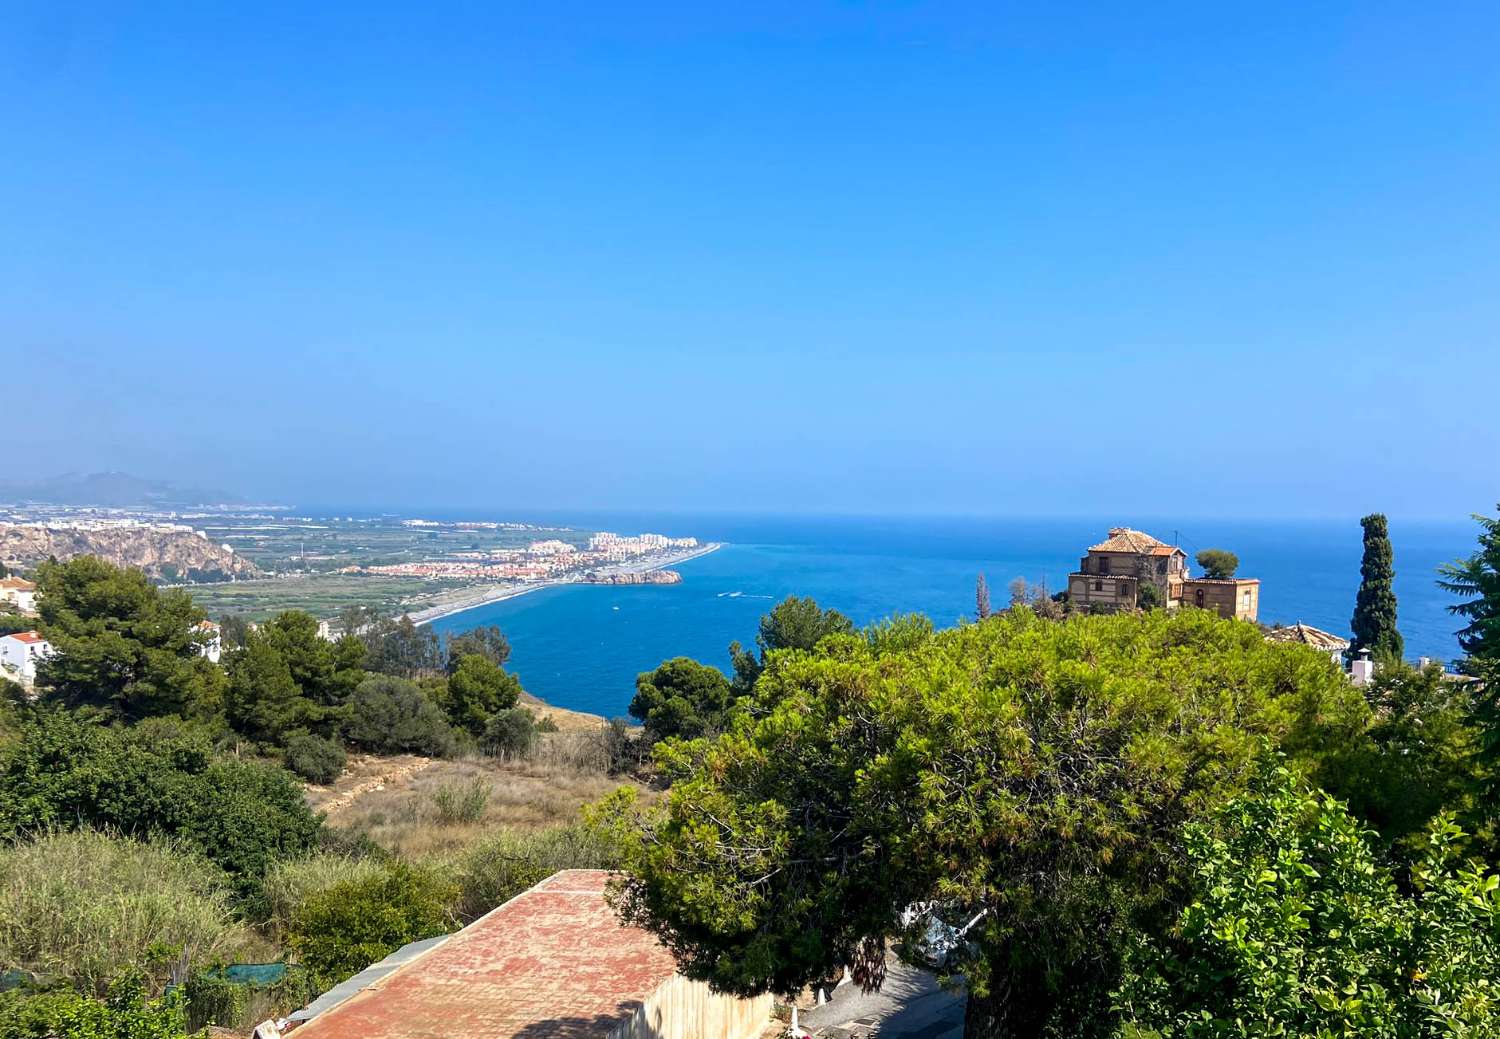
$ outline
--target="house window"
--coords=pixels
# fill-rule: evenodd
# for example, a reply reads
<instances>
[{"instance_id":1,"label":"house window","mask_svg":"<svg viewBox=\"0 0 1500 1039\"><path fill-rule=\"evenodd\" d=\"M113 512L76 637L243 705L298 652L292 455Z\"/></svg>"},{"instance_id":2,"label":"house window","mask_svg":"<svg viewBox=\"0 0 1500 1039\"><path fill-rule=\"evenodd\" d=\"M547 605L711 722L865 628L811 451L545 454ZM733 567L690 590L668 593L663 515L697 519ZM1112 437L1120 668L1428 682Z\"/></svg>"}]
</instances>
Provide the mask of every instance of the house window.
<instances>
[{"instance_id":1,"label":"house window","mask_svg":"<svg viewBox=\"0 0 1500 1039\"><path fill-rule=\"evenodd\" d=\"M1102 592L1104 586L1102 581L1095 580L1094 585L1094 591L1098 592Z\"/></svg>"},{"instance_id":2,"label":"house window","mask_svg":"<svg viewBox=\"0 0 1500 1039\"><path fill-rule=\"evenodd\" d=\"M1195 590L1195 600L1197 606L1202 607L1205 601L1205 594L1204 589L1200 588Z\"/></svg>"},{"instance_id":3,"label":"house window","mask_svg":"<svg viewBox=\"0 0 1500 1039\"><path fill-rule=\"evenodd\" d=\"M1097 573L1106 575L1110 573L1110 558L1102 555L1098 560L1098 566Z\"/></svg>"},{"instance_id":4,"label":"house window","mask_svg":"<svg viewBox=\"0 0 1500 1039\"><path fill-rule=\"evenodd\" d=\"M1167 560L1164 558L1158 561L1157 572L1163 575L1167 573Z\"/></svg>"}]
</instances>

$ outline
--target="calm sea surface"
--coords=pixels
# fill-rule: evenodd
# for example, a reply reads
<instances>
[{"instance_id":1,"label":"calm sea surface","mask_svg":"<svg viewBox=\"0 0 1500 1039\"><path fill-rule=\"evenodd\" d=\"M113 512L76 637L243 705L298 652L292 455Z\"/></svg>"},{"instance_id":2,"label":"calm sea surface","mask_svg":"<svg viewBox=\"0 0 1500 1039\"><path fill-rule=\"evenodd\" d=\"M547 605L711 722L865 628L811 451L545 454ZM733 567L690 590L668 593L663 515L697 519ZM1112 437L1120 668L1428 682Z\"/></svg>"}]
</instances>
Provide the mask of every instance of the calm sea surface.
<instances>
[{"instance_id":1,"label":"calm sea surface","mask_svg":"<svg viewBox=\"0 0 1500 1039\"><path fill-rule=\"evenodd\" d=\"M973 615L975 576L985 572L997 607L1005 604L1007 584L1017 576L1059 591L1089 544L1102 540L1111 521L780 519L674 516L548 516L553 521L632 534L644 530L729 542L724 549L680 565L681 585L634 587L577 586L544 590L435 621L440 633L493 624L502 627L514 646L512 664L528 690L555 705L612 716L625 713L637 674L672 656L684 655L727 668L729 641L753 642L759 616L788 594L809 595L863 623L898 612L923 612L942 627ZM1198 521L1176 532L1170 526L1141 520L1132 523L1168 541L1177 536L1190 555L1206 547L1227 547L1241 557L1240 575L1262 579L1261 621L1306 623L1345 635L1359 579L1361 533L1357 520L1345 522L1229 524ZM1453 600L1434 585L1436 566L1474 551L1476 528L1471 524L1393 524L1400 620L1409 656L1456 657L1455 622L1445 609Z\"/></svg>"}]
</instances>

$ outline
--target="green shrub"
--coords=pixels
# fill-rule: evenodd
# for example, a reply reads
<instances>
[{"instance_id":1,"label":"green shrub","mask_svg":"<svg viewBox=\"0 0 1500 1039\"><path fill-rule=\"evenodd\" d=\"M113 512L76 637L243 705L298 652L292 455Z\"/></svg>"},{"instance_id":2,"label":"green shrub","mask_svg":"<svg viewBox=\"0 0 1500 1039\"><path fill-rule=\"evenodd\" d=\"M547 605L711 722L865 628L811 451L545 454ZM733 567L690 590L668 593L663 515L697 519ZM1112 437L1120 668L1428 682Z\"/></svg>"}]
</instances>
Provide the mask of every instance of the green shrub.
<instances>
[{"instance_id":1,"label":"green shrub","mask_svg":"<svg viewBox=\"0 0 1500 1039\"><path fill-rule=\"evenodd\" d=\"M466 850L453 866L460 889L458 912L465 922L472 921L559 870L572 868L605 869L618 867L620 861L618 849L603 831L582 824L533 832L504 830Z\"/></svg>"},{"instance_id":2,"label":"green shrub","mask_svg":"<svg viewBox=\"0 0 1500 1039\"><path fill-rule=\"evenodd\" d=\"M1251 791L1220 808L1213 821L1189 826L1186 845L1195 869L1189 904L1165 934L1144 938L1130 950L1117 1003L1129 1024L1172 1036L1277 1037L1388 1036L1406 1039L1496 1039L1500 1032L1500 877L1456 861L1455 849L1464 834L1443 815L1430 828L1427 855L1404 890L1376 856L1368 833L1335 798L1301 786L1286 769L1267 768L1258 775Z\"/></svg>"},{"instance_id":3,"label":"green shrub","mask_svg":"<svg viewBox=\"0 0 1500 1039\"><path fill-rule=\"evenodd\" d=\"M485 727L482 745L487 754L508 757L524 757L530 753L538 740L541 729L531 711L522 707L513 707L492 714Z\"/></svg>"},{"instance_id":4,"label":"green shrub","mask_svg":"<svg viewBox=\"0 0 1500 1039\"><path fill-rule=\"evenodd\" d=\"M359 857L337 852L320 852L303 858L276 863L266 875L264 886L267 931L279 940L284 940L296 914L310 898L344 882L372 883L385 876L389 869L388 863L376 858Z\"/></svg>"},{"instance_id":5,"label":"green shrub","mask_svg":"<svg viewBox=\"0 0 1500 1039\"><path fill-rule=\"evenodd\" d=\"M495 713L514 707L521 692L520 680L483 655L470 652L450 660L450 672L447 684L447 711L454 725L477 737L485 733L489 721Z\"/></svg>"},{"instance_id":6,"label":"green shrub","mask_svg":"<svg viewBox=\"0 0 1500 1039\"><path fill-rule=\"evenodd\" d=\"M229 757L216 757L205 738L102 728L65 714L44 712L24 725L21 740L6 748L0 762L0 836L14 837L73 827L107 828L129 836L165 835L198 852L230 874L237 894L244 899L258 892L260 880L273 860L303 854L315 844L321 824L304 801L300 784L283 769Z\"/></svg>"},{"instance_id":7,"label":"green shrub","mask_svg":"<svg viewBox=\"0 0 1500 1039\"><path fill-rule=\"evenodd\" d=\"M399 678L378 676L367 679L357 687L350 704L351 715L347 733L350 741L370 751L381 754L414 753L432 756L447 756L453 753L455 741L453 732L442 710L414 682Z\"/></svg>"},{"instance_id":8,"label":"green shrub","mask_svg":"<svg viewBox=\"0 0 1500 1039\"><path fill-rule=\"evenodd\" d=\"M48 834L0 852L0 962L49 979L62 980L89 992L104 993L110 981L128 970L162 978L171 962L205 963L231 955L246 943L250 935L232 919L226 881L221 871L196 856L164 843L142 843L90 831Z\"/></svg>"},{"instance_id":9,"label":"green shrub","mask_svg":"<svg viewBox=\"0 0 1500 1039\"><path fill-rule=\"evenodd\" d=\"M288 942L321 985L337 984L409 942L448 933L455 925L450 909L458 894L457 886L434 869L397 862L385 867L377 876L344 880L308 897L292 915Z\"/></svg>"},{"instance_id":10,"label":"green shrub","mask_svg":"<svg viewBox=\"0 0 1500 1039\"><path fill-rule=\"evenodd\" d=\"M491 784L481 778L475 778L466 783L444 783L435 788L432 794L432 800L440 821L446 824L473 824L482 818L492 793Z\"/></svg>"},{"instance_id":11,"label":"green shrub","mask_svg":"<svg viewBox=\"0 0 1500 1039\"><path fill-rule=\"evenodd\" d=\"M343 770L346 762L346 755L342 746L335 741L307 733L294 733L287 738L284 747L284 761L287 768L297 775L311 783L326 785L336 780Z\"/></svg>"},{"instance_id":12,"label":"green shrub","mask_svg":"<svg viewBox=\"0 0 1500 1039\"><path fill-rule=\"evenodd\" d=\"M15 990L0 994L0 1039L182 1039L185 1026L184 1001L181 993L173 993L156 1000L148 1000L140 980L127 977L114 983L103 1001L66 991L34 992Z\"/></svg>"}]
</instances>

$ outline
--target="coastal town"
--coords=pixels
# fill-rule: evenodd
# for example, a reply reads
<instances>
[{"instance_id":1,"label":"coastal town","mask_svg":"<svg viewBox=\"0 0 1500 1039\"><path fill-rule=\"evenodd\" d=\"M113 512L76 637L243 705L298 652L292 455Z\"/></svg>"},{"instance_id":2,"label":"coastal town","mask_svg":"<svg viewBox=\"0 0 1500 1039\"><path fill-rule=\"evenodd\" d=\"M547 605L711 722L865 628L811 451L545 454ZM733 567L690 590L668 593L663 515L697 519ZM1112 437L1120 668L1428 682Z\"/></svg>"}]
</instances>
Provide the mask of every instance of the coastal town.
<instances>
[{"instance_id":1,"label":"coastal town","mask_svg":"<svg viewBox=\"0 0 1500 1039\"><path fill-rule=\"evenodd\" d=\"M681 579L670 567L721 547L692 536L647 532L632 534L510 521L388 516L306 515L278 506L197 506L189 508L74 506L29 502L0 505L0 562L23 570L49 558L66 559L88 554L140 569L162 584L185 586L216 615L231 613L259 620L287 608L307 609L329 623L347 606L369 606L386 615L409 614L420 622L557 584L668 584Z\"/></svg>"}]
</instances>

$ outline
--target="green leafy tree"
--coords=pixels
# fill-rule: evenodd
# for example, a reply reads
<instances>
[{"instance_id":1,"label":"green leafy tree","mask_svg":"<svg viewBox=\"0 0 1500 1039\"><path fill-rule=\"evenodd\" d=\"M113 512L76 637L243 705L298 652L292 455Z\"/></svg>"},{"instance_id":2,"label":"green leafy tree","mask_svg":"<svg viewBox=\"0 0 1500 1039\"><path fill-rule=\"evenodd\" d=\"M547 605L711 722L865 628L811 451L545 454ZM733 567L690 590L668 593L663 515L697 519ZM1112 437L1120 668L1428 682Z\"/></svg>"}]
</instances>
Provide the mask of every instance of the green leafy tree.
<instances>
[{"instance_id":1,"label":"green leafy tree","mask_svg":"<svg viewBox=\"0 0 1500 1039\"><path fill-rule=\"evenodd\" d=\"M1156 585L1150 581L1142 581L1138 583L1137 600L1137 605L1140 609L1147 610L1160 608L1164 605L1162 594Z\"/></svg>"},{"instance_id":2,"label":"green leafy tree","mask_svg":"<svg viewBox=\"0 0 1500 1039\"><path fill-rule=\"evenodd\" d=\"M224 649L231 650L244 646L253 627L251 621L242 614L224 614L219 619L221 641Z\"/></svg>"},{"instance_id":3,"label":"green leafy tree","mask_svg":"<svg viewBox=\"0 0 1500 1039\"><path fill-rule=\"evenodd\" d=\"M352 605L341 608L338 614L338 627L344 636L360 636L368 629L374 628L382 619L379 609L368 606Z\"/></svg>"},{"instance_id":4,"label":"green leafy tree","mask_svg":"<svg viewBox=\"0 0 1500 1039\"><path fill-rule=\"evenodd\" d=\"M160 834L180 841L229 873L241 898L254 894L270 862L307 852L317 840L322 824L307 806L300 786L286 770L236 758L215 756L208 741L199 736L163 734L147 725L128 730L102 727L63 713L45 712L25 722L19 739L0 754L0 836L17 838L57 829L95 827L143 838Z\"/></svg>"},{"instance_id":5,"label":"green leafy tree","mask_svg":"<svg viewBox=\"0 0 1500 1039\"><path fill-rule=\"evenodd\" d=\"M1075 617L1059 624L1020 610L918 639L827 638L816 653L773 653L746 706L717 740L659 744L658 761L674 781L660 815L627 851L630 880L620 903L628 915L658 932L688 975L737 993L789 992L852 963L856 980L869 986L881 979L887 939L908 931L903 912L918 905L957 928L973 922L944 968L967 977L969 1035L1114 1035L1109 999L1128 939L1169 922L1186 869L1181 826L1239 791L1264 743L1279 745L1310 770L1338 760L1368 724L1368 705L1326 658L1304 647L1268 644L1255 629L1199 611Z\"/></svg>"},{"instance_id":6,"label":"green leafy tree","mask_svg":"<svg viewBox=\"0 0 1500 1039\"><path fill-rule=\"evenodd\" d=\"M1195 560L1203 572L1204 577L1210 579L1229 579L1234 577L1239 564L1239 559L1235 553L1221 549L1206 549L1197 553Z\"/></svg>"},{"instance_id":7,"label":"green leafy tree","mask_svg":"<svg viewBox=\"0 0 1500 1039\"><path fill-rule=\"evenodd\" d=\"M279 745L291 732L305 729L321 720L321 712L302 692L293 677L289 665L274 642L262 632L250 632L245 647L231 653L226 660L229 679L225 705L226 717L233 729L250 739Z\"/></svg>"},{"instance_id":8,"label":"green leafy tree","mask_svg":"<svg viewBox=\"0 0 1500 1039\"><path fill-rule=\"evenodd\" d=\"M720 730L734 701L734 694L729 681L721 671L685 657L678 657L664 662L653 671L640 674L636 681L636 693L629 707L629 714L643 723L647 738L654 741L670 737L696 738Z\"/></svg>"},{"instance_id":9,"label":"green leafy tree","mask_svg":"<svg viewBox=\"0 0 1500 1039\"><path fill-rule=\"evenodd\" d=\"M852 621L834 609L823 610L812 597L789 596L761 618L756 643L759 655L745 649L736 641L729 648L734 675L735 690L739 695L748 692L761 673L771 652L786 649L812 650L823 637L832 634L848 634L854 630Z\"/></svg>"},{"instance_id":10,"label":"green leafy tree","mask_svg":"<svg viewBox=\"0 0 1500 1039\"><path fill-rule=\"evenodd\" d=\"M365 666L368 670L401 678L414 679L443 673L446 660L441 641L429 626L415 624L409 616L404 615L398 620L382 619L367 627L360 636L368 650Z\"/></svg>"},{"instance_id":11,"label":"green leafy tree","mask_svg":"<svg viewBox=\"0 0 1500 1039\"><path fill-rule=\"evenodd\" d=\"M1428 822L1445 809L1467 816L1475 808L1473 795L1479 776L1475 755L1479 734L1474 723L1472 693L1466 684L1449 681L1438 664L1419 669L1398 661L1378 668L1373 683L1363 691L1374 712L1365 744L1330 781L1360 819L1375 827L1386 844L1402 845L1396 850L1403 859L1408 851L1421 851Z\"/></svg>"},{"instance_id":12,"label":"green leafy tree","mask_svg":"<svg viewBox=\"0 0 1500 1039\"><path fill-rule=\"evenodd\" d=\"M220 711L225 683L222 671L201 655L207 637L196 625L205 618L185 591L156 589L141 571L117 567L90 555L62 563L42 564L38 576L40 626L55 651L38 667L38 679L47 700L72 708L93 707L125 720L168 714L206 716Z\"/></svg>"},{"instance_id":13,"label":"green leafy tree","mask_svg":"<svg viewBox=\"0 0 1500 1039\"><path fill-rule=\"evenodd\" d=\"M1447 608L1467 623L1457 634L1460 646L1472 661L1492 664L1500 663L1500 519L1475 514L1474 518L1480 527L1478 551L1468 558L1442 566L1439 586L1465 600Z\"/></svg>"},{"instance_id":14,"label":"green leafy tree","mask_svg":"<svg viewBox=\"0 0 1500 1039\"><path fill-rule=\"evenodd\" d=\"M450 674L465 655L479 655L499 667L503 667L508 661L511 654L511 646L508 640L497 626L483 626L452 636L446 644Z\"/></svg>"},{"instance_id":15,"label":"green leafy tree","mask_svg":"<svg viewBox=\"0 0 1500 1039\"><path fill-rule=\"evenodd\" d=\"M310 896L292 915L288 938L291 946L322 986L332 985L355 974L409 942L445 934L457 927L452 908L459 898L458 886L431 869L394 862L369 877L357 877L331 886Z\"/></svg>"},{"instance_id":16,"label":"green leafy tree","mask_svg":"<svg viewBox=\"0 0 1500 1039\"><path fill-rule=\"evenodd\" d=\"M1404 647L1403 639L1397 627L1397 602L1394 590L1393 554L1386 517L1381 514L1371 514L1360 520L1364 533L1361 581L1351 622L1352 639L1348 653L1351 660L1367 648L1375 660L1385 662L1402 659Z\"/></svg>"},{"instance_id":17,"label":"green leafy tree","mask_svg":"<svg viewBox=\"0 0 1500 1039\"><path fill-rule=\"evenodd\" d=\"M1200 1039L1328 1039L1339 1035L1385 1039L1495 1039L1500 1031L1500 877L1455 864L1454 844L1463 835L1447 816L1435 822L1426 856L1405 893L1382 865L1360 824L1335 798L1303 788L1287 770L1274 767L1261 776L1250 793L1219 809L1212 824L1196 823L1188 827L1187 848L1193 867L1190 902L1170 929L1142 939L1129 955L1117 1003L1130 1026L1169 1037Z\"/></svg>"},{"instance_id":18,"label":"green leafy tree","mask_svg":"<svg viewBox=\"0 0 1500 1039\"><path fill-rule=\"evenodd\" d=\"M1482 796L1480 800L1481 815L1493 826L1500 825L1500 519L1475 515L1480 528L1478 551L1470 557L1441 567L1440 586L1464 600L1448 608L1467 623L1458 633L1459 644L1467 655L1461 666L1466 673L1480 680L1474 705L1474 719L1479 731Z\"/></svg>"},{"instance_id":19,"label":"green leafy tree","mask_svg":"<svg viewBox=\"0 0 1500 1039\"><path fill-rule=\"evenodd\" d=\"M320 637L318 619L305 611L293 610L278 614L261 627L260 632L285 660L293 680L304 697L333 716L365 677L358 640L334 643Z\"/></svg>"},{"instance_id":20,"label":"green leafy tree","mask_svg":"<svg viewBox=\"0 0 1500 1039\"><path fill-rule=\"evenodd\" d=\"M459 657L447 680L447 712L454 725L476 736L483 735L490 720L496 713L514 707L521 693L519 678L508 673L486 656L473 653Z\"/></svg>"},{"instance_id":21,"label":"green leafy tree","mask_svg":"<svg viewBox=\"0 0 1500 1039\"><path fill-rule=\"evenodd\" d=\"M442 709L415 684L409 680L380 675L366 679L357 689L352 700L347 737L353 743L375 753L415 753L433 756L447 756L454 751L454 733Z\"/></svg>"}]
</instances>

